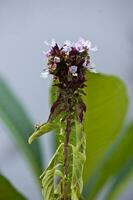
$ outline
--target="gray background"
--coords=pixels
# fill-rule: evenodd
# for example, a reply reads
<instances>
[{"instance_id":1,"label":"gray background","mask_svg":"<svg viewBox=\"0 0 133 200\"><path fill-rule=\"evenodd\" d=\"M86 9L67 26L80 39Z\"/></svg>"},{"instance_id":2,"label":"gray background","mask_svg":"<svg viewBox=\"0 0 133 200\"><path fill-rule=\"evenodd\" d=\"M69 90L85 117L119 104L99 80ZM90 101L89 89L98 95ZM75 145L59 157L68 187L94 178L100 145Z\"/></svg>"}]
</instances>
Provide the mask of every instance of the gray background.
<instances>
[{"instance_id":1,"label":"gray background","mask_svg":"<svg viewBox=\"0 0 133 200\"><path fill-rule=\"evenodd\" d=\"M94 45L98 46L99 51L92 56L98 71L106 73L119 75L127 83L130 97L133 95L133 83L132 74L133 70L132 66L133 62L133 26L133 0L67 0L69 1L59 0L54 1L50 0L0 0L0 72L6 79L26 107L35 122L42 122L46 120L49 113L48 90L50 83L50 78L43 81L39 78L42 69L45 62L42 52L46 47L44 44L44 39L49 41L54 37L58 42L62 42L67 39L72 40L76 40L81 36L92 41ZM35 185L33 177L28 166L27 166L23 157L17 150L14 143L9 136L8 131L1 122L0 125L0 171L10 179L16 186L21 191L27 196L29 200L36 200L40 198ZM46 136L42 138L43 150L49 152L49 147ZM133 105L130 105L130 111L128 115L129 118L133 117L132 110ZM127 195L130 197L125 199L131 200L131 195ZM47 162L50 156L48 153ZM122 199L125 200L124 194ZM128 190L129 194L132 190Z\"/></svg>"}]
</instances>

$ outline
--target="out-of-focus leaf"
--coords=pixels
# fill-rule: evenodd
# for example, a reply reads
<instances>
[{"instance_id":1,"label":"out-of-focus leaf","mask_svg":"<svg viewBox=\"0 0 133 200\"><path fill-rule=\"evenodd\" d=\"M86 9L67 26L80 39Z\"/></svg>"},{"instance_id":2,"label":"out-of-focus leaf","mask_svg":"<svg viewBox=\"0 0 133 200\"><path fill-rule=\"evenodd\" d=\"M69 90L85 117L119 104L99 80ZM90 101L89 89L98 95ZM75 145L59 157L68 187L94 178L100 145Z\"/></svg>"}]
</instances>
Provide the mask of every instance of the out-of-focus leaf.
<instances>
[{"instance_id":1,"label":"out-of-focus leaf","mask_svg":"<svg viewBox=\"0 0 133 200\"><path fill-rule=\"evenodd\" d=\"M120 190L120 186L125 184L125 186L127 185L128 181L129 180L130 180L131 175L132 177L132 181L133 179L133 158L131 159L129 159L124 166L121 167L121 168L113 179L111 184L106 193L106 195L103 200L115 200L119 199L118 196L121 196L122 191ZM123 191L126 188L122 188Z\"/></svg>"},{"instance_id":2,"label":"out-of-focus leaf","mask_svg":"<svg viewBox=\"0 0 133 200\"><path fill-rule=\"evenodd\" d=\"M118 78L114 76L110 76L97 73L97 74L88 72L86 78L87 79L86 83L87 87L86 86L84 90L87 96L83 96L84 101L87 107L87 112L85 113L84 128L86 135L86 141L87 139L86 147L86 151L87 159L85 164L84 173L84 184L91 175L93 171L96 167L99 161L102 157L108 148L110 144L114 141L122 125L125 114L127 110L128 101L128 97L127 92L125 86L122 81Z\"/></svg>"},{"instance_id":3,"label":"out-of-focus leaf","mask_svg":"<svg viewBox=\"0 0 133 200\"><path fill-rule=\"evenodd\" d=\"M54 105L52 104L56 101L58 94L58 88L59 87L55 86L52 85L49 90L49 93L50 105ZM58 137L56 134L52 134L51 137L52 135L51 140L53 149L51 150L55 151L57 148L59 144ZM58 134L60 133L60 127L59 128L57 127L52 131ZM59 118L58 118L56 119L55 120L55 124L56 124L60 126L60 125ZM56 84L56 80L54 80L54 84Z\"/></svg>"},{"instance_id":4,"label":"out-of-focus leaf","mask_svg":"<svg viewBox=\"0 0 133 200\"><path fill-rule=\"evenodd\" d=\"M0 200L26 200L26 198L17 191L11 184L7 179L0 174Z\"/></svg>"},{"instance_id":5,"label":"out-of-focus leaf","mask_svg":"<svg viewBox=\"0 0 133 200\"><path fill-rule=\"evenodd\" d=\"M33 168L37 176L39 175L42 168L42 159L40 146L39 142L37 142L31 145L32 146L28 145L28 138L30 134L34 131L34 127L32 122L18 99L7 84L5 82L1 77L0 80L0 118L5 124L8 128L13 138L21 151L25 156L30 163L32 168Z\"/></svg>"},{"instance_id":6,"label":"out-of-focus leaf","mask_svg":"<svg viewBox=\"0 0 133 200\"><path fill-rule=\"evenodd\" d=\"M130 173L127 173L126 176L123 181L116 186L116 190L114 190L112 195L111 196L111 200L117 200L121 198L126 191L128 188L129 190L130 185L132 185L133 183L133 170L130 170ZM128 194L127 195L128 197Z\"/></svg>"},{"instance_id":7,"label":"out-of-focus leaf","mask_svg":"<svg viewBox=\"0 0 133 200\"><path fill-rule=\"evenodd\" d=\"M130 127L129 125L127 132L126 131L122 134L120 134L115 142L114 142L106 153L102 160L97 164L97 168L96 169L89 180L87 185L86 186L84 191L84 195L86 199L91 200L95 198L100 190L103 187L107 180L108 180L114 177L118 176L119 172L121 168L126 162L131 164L130 162L132 161L133 157L133 147L132 143L133 139L133 123Z\"/></svg>"}]
</instances>

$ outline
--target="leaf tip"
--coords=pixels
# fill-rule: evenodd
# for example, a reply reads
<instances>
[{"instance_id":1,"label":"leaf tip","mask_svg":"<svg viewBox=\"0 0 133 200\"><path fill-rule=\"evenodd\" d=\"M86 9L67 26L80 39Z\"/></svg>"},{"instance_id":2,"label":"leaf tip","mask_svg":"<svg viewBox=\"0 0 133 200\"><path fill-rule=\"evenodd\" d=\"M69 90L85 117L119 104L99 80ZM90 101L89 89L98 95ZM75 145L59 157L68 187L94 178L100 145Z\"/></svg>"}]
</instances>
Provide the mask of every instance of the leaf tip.
<instances>
[{"instance_id":1,"label":"leaf tip","mask_svg":"<svg viewBox=\"0 0 133 200\"><path fill-rule=\"evenodd\" d=\"M30 145L33 141L34 140L32 136L30 136L28 140L28 142Z\"/></svg>"}]
</instances>

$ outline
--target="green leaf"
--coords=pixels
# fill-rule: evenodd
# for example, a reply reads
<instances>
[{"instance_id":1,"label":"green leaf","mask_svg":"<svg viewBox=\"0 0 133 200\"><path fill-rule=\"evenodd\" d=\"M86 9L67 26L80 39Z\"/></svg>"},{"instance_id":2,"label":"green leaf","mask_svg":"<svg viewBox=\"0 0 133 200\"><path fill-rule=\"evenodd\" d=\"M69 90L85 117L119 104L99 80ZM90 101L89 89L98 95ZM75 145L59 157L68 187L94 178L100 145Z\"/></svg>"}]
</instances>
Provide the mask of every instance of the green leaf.
<instances>
[{"instance_id":1,"label":"green leaf","mask_svg":"<svg viewBox=\"0 0 133 200\"><path fill-rule=\"evenodd\" d=\"M48 132L52 131L54 129L52 124L49 122L47 123L45 123L38 127L36 131L30 136L28 140L29 144L31 144L34 140Z\"/></svg>"},{"instance_id":2,"label":"green leaf","mask_svg":"<svg viewBox=\"0 0 133 200\"><path fill-rule=\"evenodd\" d=\"M55 175L61 175L62 177L62 173L58 168L61 164L62 166L63 160L62 156L63 148L63 144L60 144L60 145L53 156L47 168L43 173L40 178L42 179L42 193L45 200L51 200L49 199L53 200L58 198L53 198L55 197L55 193L56 189L54 185L54 181ZM58 188L60 184L58 182ZM57 195L60 195L58 192Z\"/></svg>"},{"instance_id":3,"label":"green leaf","mask_svg":"<svg viewBox=\"0 0 133 200\"><path fill-rule=\"evenodd\" d=\"M83 153L79 152L77 148L74 146L72 146L73 152L72 150L73 154L73 162L72 179L71 188L72 190L71 195L71 199L74 200L79 200L79 199L81 196L82 191L83 187L82 172L83 174L83 167L85 160L85 155Z\"/></svg>"},{"instance_id":4,"label":"green leaf","mask_svg":"<svg viewBox=\"0 0 133 200\"><path fill-rule=\"evenodd\" d=\"M127 183L131 178L132 175L132 182L133 180L133 158L131 159L130 159L120 168L115 177L114 176L111 184L106 193L106 197L105 195L104 200L115 200L119 199L118 196L120 196L122 192L120 189L120 187L124 185L125 187L127 184ZM124 190L123 186L122 189L123 190Z\"/></svg>"},{"instance_id":5,"label":"green leaf","mask_svg":"<svg viewBox=\"0 0 133 200\"><path fill-rule=\"evenodd\" d=\"M114 190L112 194L111 195L111 200L116 200L121 198L123 194L126 190L126 189L130 188L129 187L133 182L133 168L132 171L130 167L129 172L130 173L127 172L125 176L124 178L123 176L123 180L117 184L116 183L116 188L114 188ZM133 167L133 164L132 165Z\"/></svg>"},{"instance_id":6,"label":"green leaf","mask_svg":"<svg viewBox=\"0 0 133 200\"><path fill-rule=\"evenodd\" d=\"M60 129L60 120L62 116L63 118L63 113L62 111L60 98L58 96L58 99L56 99L56 102L54 102L51 108L49 117L48 118L47 122L37 126L36 130L34 132L30 137L28 141L30 145L35 139L36 139L41 136L51 131L55 131L59 133ZM56 95L58 95L57 92ZM53 146L55 146L54 143Z\"/></svg>"},{"instance_id":7,"label":"green leaf","mask_svg":"<svg viewBox=\"0 0 133 200\"><path fill-rule=\"evenodd\" d=\"M84 193L86 199L90 200L94 199L100 190L108 180L117 176L119 176L119 172L122 167L127 163L132 162L133 156L133 147L132 143L133 139L133 124L128 127L128 130L118 136L117 140L113 143L103 158L100 162L98 162L96 170L94 171L85 188ZM130 164L128 167L131 167L131 163Z\"/></svg>"},{"instance_id":8,"label":"green leaf","mask_svg":"<svg viewBox=\"0 0 133 200\"><path fill-rule=\"evenodd\" d=\"M73 200L77 200L81 199L81 195L83 187L83 179L82 177L83 173L83 169L86 157L85 152L85 147L86 149L85 142L86 144L85 134L83 130L83 125L75 120L75 131L74 129L72 133L71 131L71 135L76 138L76 143L75 145L71 144L70 145L72 149L72 159L71 164L69 160L69 162L72 166L72 172L69 173L72 173L72 178L70 183L71 185L71 199ZM70 155L69 156L70 158Z\"/></svg>"},{"instance_id":9,"label":"green leaf","mask_svg":"<svg viewBox=\"0 0 133 200\"><path fill-rule=\"evenodd\" d=\"M83 173L83 169L86 158L85 151L86 146L85 145L86 142L85 135L82 124L76 121L75 120L76 129L75 127L76 135L75 133L76 139L76 146L72 145L71 144L72 148L72 180L70 184L71 184L71 199L73 200L77 200L81 199L81 195L83 187L83 182L82 177ZM73 132L72 134L74 134Z\"/></svg>"},{"instance_id":10,"label":"green leaf","mask_svg":"<svg viewBox=\"0 0 133 200\"><path fill-rule=\"evenodd\" d=\"M24 109L22 105L18 99L7 84L5 82L1 77L0 80L0 119L4 122L6 126L9 130L18 147L25 156L30 163L30 164L37 176L39 175L42 168L42 158L40 146L39 142L36 142L36 143L29 146L27 141L28 141L29 134L34 131L34 127L32 122L26 111Z\"/></svg>"},{"instance_id":11,"label":"green leaf","mask_svg":"<svg viewBox=\"0 0 133 200\"><path fill-rule=\"evenodd\" d=\"M84 128L86 135L86 151L87 159L85 164L84 173L84 182L86 182L91 175L93 171L111 143L113 142L117 135L122 125L127 109L128 101L128 97L127 92L125 86L122 81L118 78L114 76L110 76L97 73L98 74L88 72L86 78L86 82L87 88L86 86L84 90L87 95L82 97L87 107L87 112L85 113Z\"/></svg>"},{"instance_id":12,"label":"green leaf","mask_svg":"<svg viewBox=\"0 0 133 200\"><path fill-rule=\"evenodd\" d=\"M54 105L53 104L56 100L58 96L59 93L58 88L58 87L53 84L56 84L57 82L58 81L54 80L51 87L50 88L49 93L50 105ZM59 136L55 134L52 134L52 141L53 151L56 150L59 144L58 137ZM58 134L60 131L60 122L59 117L56 117L54 120L54 121L57 126L58 127L54 128L53 132L57 133Z\"/></svg>"},{"instance_id":13,"label":"green leaf","mask_svg":"<svg viewBox=\"0 0 133 200\"><path fill-rule=\"evenodd\" d=\"M0 174L0 200L26 200L26 198L19 193L11 184L7 179Z\"/></svg>"}]
</instances>

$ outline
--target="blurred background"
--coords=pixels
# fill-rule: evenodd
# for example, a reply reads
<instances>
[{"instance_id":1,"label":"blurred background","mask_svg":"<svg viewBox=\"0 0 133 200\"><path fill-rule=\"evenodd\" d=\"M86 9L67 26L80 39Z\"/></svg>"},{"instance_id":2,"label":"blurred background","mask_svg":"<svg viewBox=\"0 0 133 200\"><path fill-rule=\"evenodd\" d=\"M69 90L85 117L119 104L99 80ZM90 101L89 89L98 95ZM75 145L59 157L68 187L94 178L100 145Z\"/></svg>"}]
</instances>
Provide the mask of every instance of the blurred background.
<instances>
[{"instance_id":1,"label":"blurred background","mask_svg":"<svg viewBox=\"0 0 133 200\"><path fill-rule=\"evenodd\" d=\"M32 119L35 123L46 121L49 113L49 98L48 89L50 85L50 77L44 81L39 78L40 74L46 61L42 51L48 49L44 44L45 40L49 41L53 38L60 43L67 39L74 41L78 39L81 36L92 41L93 45L97 46L99 51L92 55L92 58L97 67L97 70L104 73L117 75L123 79L127 84L130 98L133 96L133 81L132 77L133 69L133 30L132 26L133 18L133 0L127 0L72 0L65 1L59 0L55 1L49 0L22 0L0 0L0 75L4 77L32 117ZM20 153L18 151L13 140L9 136L8 131L2 122L0 120L0 171L11 180L13 184L31 200L35 199L40 199L39 193L36 188L31 170ZM49 160L51 155L50 144L50 137L49 135L42 138L42 149L47 152L47 163ZM133 104L130 104L130 110L127 117L130 119L133 115ZM124 193L122 199L127 200L127 193L131 193L130 187L129 190Z\"/></svg>"}]
</instances>

